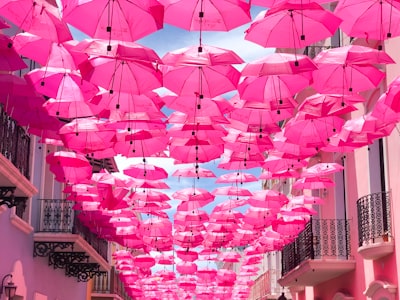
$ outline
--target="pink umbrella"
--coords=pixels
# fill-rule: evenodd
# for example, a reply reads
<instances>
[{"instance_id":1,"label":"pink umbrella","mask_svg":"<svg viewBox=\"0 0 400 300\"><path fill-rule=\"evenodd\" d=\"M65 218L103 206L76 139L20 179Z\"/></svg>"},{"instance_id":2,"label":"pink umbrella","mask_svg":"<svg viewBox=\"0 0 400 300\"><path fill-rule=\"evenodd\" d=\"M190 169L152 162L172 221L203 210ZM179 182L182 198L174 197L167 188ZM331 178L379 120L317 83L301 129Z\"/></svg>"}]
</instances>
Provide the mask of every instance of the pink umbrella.
<instances>
[{"instance_id":1,"label":"pink umbrella","mask_svg":"<svg viewBox=\"0 0 400 300\"><path fill-rule=\"evenodd\" d=\"M255 76L257 77L262 76L275 75L292 74L296 74L313 71L317 69L317 67L313 60L309 57L305 55L298 54L284 53L273 53L267 56L249 63L244 67L241 73L242 76Z\"/></svg>"},{"instance_id":2,"label":"pink umbrella","mask_svg":"<svg viewBox=\"0 0 400 300\"><path fill-rule=\"evenodd\" d=\"M113 40L134 41L139 39L162 28L163 26L163 20L164 8L158 1L152 0L143 2L138 0L130 1L126 1L120 0L112 2L101 0L87 2L83 2L74 0L63 0L62 5L63 19L70 24L92 37ZM82 22L82 20L88 16L94 16L86 22ZM112 14L108 13L112 10Z\"/></svg>"},{"instance_id":3,"label":"pink umbrella","mask_svg":"<svg viewBox=\"0 0 400 300\"><path fill-rule=\"evenodd\" d=\"M315 215L318 213L314 209L305 207L305 206L300 205L296 205L288 208L281 208L280 213L283 216L308 216Z\"/></svg>"},{"instance_id":4,"label":"pink umbrella","mask_svg":"<svg viewBox=\"0 0 400 300\"><path fill-rule=\"evenodd\" d=\"M0 6L0 14L11 21L17 26L23 30L39 36L41 36L56 42L61 43L72 39L72 36L66 23L61 20L58 8L54 5L45 0L32 1L30 0L10 1L3 2Z\"/></svg>"},{"instance_id":5,"label":"pink umbrella","mask_svg":"<svg viewBox=\"0 0 400 300\"><path fill-rule=\"evenodd\" d=\"M111 94L107 91L103 91L94 96L91 100L90 98L90 103L98 107L99 110L117 110L123 112L153 112L160 111L159 103L161 100L159 96L154 92L150 92L143 94L138 95L129 93L121 92L116 92Z\"/></svg>"},{"instance_id":6,"label":"pink umbrella","mask_svg":"<svg viewBox=\"0 0 400 300\"><path fill-rule=\"evenodd\" d=\"M133 264L138 267L143 268L150 268L156 264L155 259L149 255L138 255L133 258Z\"/></svg>"},{"instance_id":7,"label":"pink umbrella","mask_svg":"<svg viewBox=\"0 0 400 300\"><path fill-rule=\"evenodd\" d=\"M313 72L314 82L312 86L320 93L340 94L352 94L352 92L358 92L376 88L385 76L385 74L374 66L366 64L367 65L332 63L319 63L318 65L319 69Z\"/></svg>"},{"instance_id":8,"label":"pink umbrella","mask_svg":"<svg viewBox=\"0 0 400 300\"><path fill-rule=\"evenodd\" d=\"M304 170L301 174L302 177L307 177L324 176L328 175L344 170L343 166L337 163L330 163L326 162L328 163L318 163Z\"/></svg>"},{"instance_id":9,"label":"pink umbrella","mask_svg":"<svg viewBox=\"0 0 400 300\"><path fill-rule=\"evenodd\" d=\"M361 2L352 0L346 0L339 3L335 10L335 14L344 20L340 27L344 32L350 36L382 41L400 34L399 28L393 24L393 20L398 20L400 17L400 7L399 3L385 0L381 1L372 1L370 0Z\"/></svg>"},{"instance_id":10,"label":"pink umbrella","mask_svg":"<svg viewBox=\"0 0 400 300\"><path fill-rule=\"evenodd\" d=\"M119 153L127 157L144 157L157 156L158 154L166 149L168 143L168 139L162 131L153 130L147 131L142 130L134 132L126 130L117 132L116 141L114 146L114 150Z\"/></svg>"},{"instance_id":11,"label":"pink umbrella","mask_svg":"<svg viewBox=\"0 0 400 300\"><path fill-rule=\"evenodd\" d=\"M99 91L97 87L89 82L82 79L82 78L78 71L67 70L60 68L45 67L45 68L36 69L26 74L25 77L29 83L30 82L37 92L47 96L58 100L83 101L93 97Z\"/></svg>"},{"instance_id":12,"label":"pink umbrella","mask_svg":"<svg viewBox=\"0 0 400 300\"><path fill-rule=\"evenodd\" d=\"M86 181L91 178L92 172L92 167L89 162L84 155L78 154L73 152L59 151L48 154L46 158L46 162L50 165L50 170L54 173L56 177L55 179L58 181L70 183L77 183Z\"/></svg>"},{"instance_id":13,"label":"pink umbrella","mask_svg":"<svg viewBox=\"0 0 400 300\"><path fill-rule=\"evenodd\" d=\"M396 62L385 52L381 50L374 49L369 47L357 45L350 45L321 51L313 60L318 64L349 64L353 65L380 64L392 64Z\"/></svg>"},{"instance_id":14,"label":"pink umbrella","mask_svg":"<svg viewBox=\"0 0 400 300\"><path fill-rule=\"evenodd\" d=\"M281 107L283 100L281 99L291 98L298 92L309 86L311 82L311 73L305 73L303 74L293 74L271 75L261 76L257 77L253 76L242 77L238 85L238 91L242 99L250 101L256 101L269 103L274 101L279 108L288 108L283 106Z\"/></svg>"},{"instance_id":15,"label":"pink umbrella","mask_svg":"<svg viewBox=\"0 0 400 300\"><path fill-rule=\"evenodd\" d=\"M203 223L208 221L209 217L207 213L205 211L199 210L195 210L197 211L187 211L189 212L183 211L179 211L174 214L174 223L182 225L186 223L197 224L203 224Z\"/></svg>"},{"instance_id":16,"label":"pink umbrella","mask_svg":"<svg viewBox=\"0 0 400 300\"><path fill-rule=\"evenodd\" d=\"M317 153L317 151L315 148L311 148L305 147L295 143L289 142L287 138L283 134L283 132L279 132L274 135L273 142L276 150L276 152L272 151L271 150L269 154L273 156L280 156L286 158L294 159L298 158L302 159L306 158L311 157Z\"/></svg>"},{"instance_id":17,"label":"pink umbrella","mask_svg":"<svg viewBox=\"0 0 400 300\"><path fill-rule=\"evenodd\" d=\"M284 98L280 99L277 99L265 102L261 101L249 101L241 100L240 105L235 99L236 109L229 114L230 127L243 131L258 133L272 133L280 131L280 128L275 123L287 118L291 118L293 115L294 107L298 104L291 98ZM262 104L262 107L253 106L257 103ZM245 103L251 103L248 107Z\"/></svg>"},{"instance_id":18,"label":"pink umbrella","mask_svg":"<svg viewBox=\"0 0 400 300\"><path fill-rule=\"evenodd\" d=\"M211 193L214 195L237 196L235 197L244 196L251 196L252 194L249 190L244 188L240 188L237 186L227 186L223 187L219 187L214 189Z\"/></svg>"},{"instance_id":19,"label":"pink umbrella","mask_svg":"<svg viewBox=\"0 0 400 300\"><path fill-rule=\"evenodd\" d=\"M302 114L304 115L304 118L318 118L328 116L337 116L341 115L357 110L357 108L353 105L364 101L366 100L360 96L356 94L355 95L325 94L320 94L318 93L308 97L299 105L298 110Z\"/></svg>"},{"instance_id":20,"label":"pink umbrella","mask_svg":"<svg viewBox=\"0 0 400 300\"><path fill-rule=\"evenodd\" d=\"M292 169L288 169L290 170L285 170L274 172L267 171L263 171L261 175L260 174L259 179L275 179L292 178L296 178L300 177L300 173Z\"/></svg>"},{"instance_id":21,"label":"pink umbrella","mask_svg":"<svg viewBox=\"0 0 400 300\"><path fill-rule=\"evenodd\" d=\"M233 108L230 103L221 97L215 98L201 98L198 96L193 95L191 96L164 96L163 99L165 102L167 107L187 114L190 116L221 116L234 109Z\"/></svg>"},{"instance_id":22,"label":"pink umbrella","mask_svg":"<svg viewBox=\"0 0 400 300\"><path fill-rule=\"evenodd\" d=\"M170 157L174 158L183 163L206 162L219 158L223 151L223 144L212 144L208 141L204 140L199 140L196 138L186 139L183 145L170 144L169 148L170 152Z\"/></svg>"},{"instance_id":23,"label":"pink umbrella","mask_svg":"<svg viewBox=\"0 0 400 300\"><path fill-rule=\"evenodd\" d=\"M117 91L138 94L142 94L157 88L161 87L162 77L161 73L151 62L145 61L122 60L108 57L93 57L80 65L80 70L83 78L108 90L111 94Z\"/></svg>"},{"instance_id":24,"label":"pink umbrella","mask_svg":"<svg viewBox=\"0 0 400 300\"><path fill-rule=\"evenodd\" d=\"M64 125L59 131L59 133L63 142L66 147L83 153L91 153L95 151L102 150L108 148L113 145L115 136L115 130L107 130L104 125L104 122L96 119L90 118L79 118L81 119L76 119L71 122Z\"/></svg>"},{"instance_id":25,"label":"pink umbrella","mask_svg":"<svg viewBox=\"0 0 400 300\"><path fill-rule=\"evenodd\" d=\"M185 188L183 189L178 190L172 194L172 198L183 201L201 201L212 200L216 197L205 189L203 188Z\"/></svg>"},{"instance_id":26,"label":"pink umbrella","mask_svg":"<svg viewBox=\"0 0 400 300\"><path fill-rule=\"evenodd\" d=\"M231 210L235 208L243 206L249 203L247 201L246 199L229 199L218 204L214 207L213 212L218 212L227 210Z\"/></svg>"},{"instance_id":27,"label":"pink umbrella","mask_svg":"<svg viewBox=\"0 0 400 300\"><path fill-rule=\"evenodd\" d=\"M88 117L94 115L95 110L92 110L92 106L89 105L85 102L81 100L75 100L65 99L67 100L59 99L55 99L51 98L43 104L44 109L48 112L48 114L51 116L69 119L74 118Z\"/></svg>"},{"instance_id":28,"label":"pink umbrella","mask_svg":"<svg viewBox=\"0 0 400 300\"><path fill-rule=\"evenodd\" d=\"M177 272L184 275L187 274L195 274L197 270L197 266L196 264L192 262L184 261L185 262L181 262L177 264L176 263L176 268Z\"/></svg>"},{"instance_id":29,"label":"pink umbrella","mask_svg":"<svg viewBox=\"0 0 400 300\"><path fill-rule=\"evenodd\" d=\"M218 65L214 66L204 66L196 67L192 66L170 67L164 66L163 70L164 78L164 86L179 95L199 95L199 97L207 97L211 98L236 89L240 75L239 71L230 65Z\"/></svg>"},{"instance_id":30,"label":"pink umbrella","mask_svg":"<svg viewBox=\"0 0 400 300\"><path fill-rule=\"evenodd\" d=\"M13 39L13 44L14 48L18 53L35 61L39 63L40 65L60 68L71 69L77 69L77 65L73 57L69 51L64 45L63 43L58 43L48 39L45 37L38 36L27 32L16 34Z\"/></svg>"},{"instance_id":31,"label":"pink umbrella","mask_svg":"<svg viewBox=\"0 0 400 300\"><path fill-rule=\"evenodd\" d=\"M145 163L136 164L132 164L126 167L123 171L123 173L130 176L134 178L143 179L148 179L153 180L164 179L168 177L168 173L163 168L144 162Z\"/></svg>"},{"instance_id":32,"label":"pink umbrella","mask_svg":"<svg viewBox=\"0 0 400 300\"><path fill-rule=\"evenodd\" d=\"M303 146L320 148L328 144L329 138L335 134L335 133L340 131L344 123L344 120L338 117L334 116L329 116L316 119L303 120L293 119L288 122L285 126L284 131L284 135L290 142L299 144Z\"/></svg>"},{"instance_id":33,"label":"pink umbrella","mask_svg":"<svg viewBox=\"0 0 400 300\"><path fill-rule=\"evenodd\" d=\"M213 172L213 171L200 167L197 165L193 166L195 167L182 168L184 169L179 168L172 173L172 176L181 177L179 176L186 177L194 177L201 178L199 177L209 178L216 177L216 176Z\"/></svg>"},{"instance_id":34,"label":"pink umbrella","mask_svg":"<svg viewBox=\"0 0 400 300\"><path fill-rule=\"evenodd\" d=\"M300 195L301 196L296 196L290 199L290 203L296 205L315 204L323 204L324 202L325 201L321 198L316 196Z\"/></svg>"},{"instance_id":35,"label":"pink umbrella","mask_svg":"<svg viewBox=\"0 0 400 300\"><path fill-rule=\"evenodd\" d=\"M137 43L119 40L90 39L86 39L70 47L71 51L80 53L84 53L89 56L96 56L94 57L102 56L122 60L134 60L141 61L158 62L161 60L157 53L152 49L144 46ZM111 46L111 49L108 47Z\"/></svg>"},{"instance_id":36,"label":"pink umbrella","mask_svg":"<svg viewBox=\"0 0 400 300\"><path fill-rule=\"evenodd\" d=\"M342 21L332 13L326 10L317 3L307 3L295 4L287 2L279 5L271 9L260 12L246 32L245 39L256 43L264 47L301 48L305 47L325 38L332 36Z\"/></svg>"},{"instance_id":37,"label":"pink umbrella","mask_svg":"<svg viewBox=\"0 0 400 300\"><path fill-rule=\"evenodd\" d=\"M323 189L331 187L332 187L336 184L330 179L325 177L320 177L317 176L313 177L306 177L298 179L293 185L292 187L295 189L301 189L299 190L308 189Z\"/></svg>"},{"instance_id":38,"label":"pink umbrella","mask_svg":"<svg viewBox=\"0 0 400 300\"><path fill-rule=\"evenodd\" d=\"M200 46L191 46L168 52L162 57L162 62L167 65L172 66L190 66L213 65L241 64L244 62L236 53L231 50L221 48L207 45L202 45Z\"/></svg>"},{"instance_id":39,"label":"pink umbrella","mask_svg":"<svg viewBox=\"0 0 400 300\"><path fill-rule=\"evenodd\" d=\"M217 178L216 183L242 183L240 184L247 182L254 182L258 180L257 177L252 174L243 172L236 172L234 173L228 173L221 175Z\"/></svg>"},{"instance_id":40,"label":"pink umbrella","mask_svg":"<svg viewBox=\"0 0 400 300\"><path fill-rule=\"evenodd\" d=\"M195 0L163 0L161 1L165 6L165 22L172 25L189 30L210 31L228 31L250 21L250 4L241 0L222 0L217 2L208 0L203 0L199 1Z\"/></svg>"},{"instance_id":41,"label":"pink umbrella","mask_svg":"<svg viewBox=\"0 0 400 300\"><path fill-rule=\"evenodd\" d=\"M170 200L170 197L166 194L159 191L147 189L146 189L142 191L137 191L133 193L132 192L129 197L132 201L136 201L155 202L162 202Z\"/></svg>"},{"instance_id":42,"label":"pink umbrella","mask_svg":"<svg viewBox=\"0 0 400 300\"><path fill-rule=\"evenodd\" d=\"M262 166L263 168L268 170L272 172L277 172L279 171L293 169L302 168L307 165L307 161L303 160L288 158L283 158L280 156L269 155Z\"/></svg>"},{"instance_id":43,"label":"pink umbrella","mask_svg":"<svg viewBox=\"0 0 400 300\"><path fill-rule=\"evenodd\" d=\"M27 66L12 46L11 39L5 35L4 34L0 34L0 53L2 58L0 61L0 70L7 71L14 71L26 68Z\"/></svg>"},{"instance_id":44,"label":"pink umbrella","mask_svg":"<svg viewBox=\"0 0 400 300\"><path fill-rule=\"evenodd\" d=\"M177 257L186 262L192 262L196 260L197 260L198 256L198 252L194 251L191 251L187 249L188 250L178 250L176 251Z\"/></svg>"}]
</instances>

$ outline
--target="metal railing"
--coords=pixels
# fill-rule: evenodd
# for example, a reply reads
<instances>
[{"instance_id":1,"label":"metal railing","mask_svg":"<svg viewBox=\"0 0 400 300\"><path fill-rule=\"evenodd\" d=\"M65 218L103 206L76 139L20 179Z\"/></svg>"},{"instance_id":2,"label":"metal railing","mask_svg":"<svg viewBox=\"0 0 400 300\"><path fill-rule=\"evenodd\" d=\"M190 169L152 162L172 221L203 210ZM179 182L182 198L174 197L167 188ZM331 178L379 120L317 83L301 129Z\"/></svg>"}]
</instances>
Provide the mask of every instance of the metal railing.
<instances>
[{"instance_id":1,"label":"metal railing","mask_svg":"<svg viewBox=\"0 0 400 300\"><path fill-rule=\"evenodd\" d=\"M347 260L350 255L350 241L348 221L345 219L311 219L307 224L304 229L293 242L285 246L282 250L282 276L283 276L298 266L304 261L310 259L319 259L324 257L342 260Z\"/></svg>"},{"instance_id":2,"label":"metal railing","mask_svg":"<svg viewBox=\"0 0 400 300\"><path fill-rule=\"evenodd\" d=\"M119 296L125 300L130 300L131 298L126 291L123 283L118 276L117 272L113 266L110 271L103 276L96 276L93 278L92 293L107 294L115 294Z\"/></svg>"},{"instance_id":3,"label":"metal railing","mask_svg":"<svg viewBox=\"0 0 400 300\"><path fill-rule=\"evenodd\" d=\"M79 218L76 217L79 212L73 210L74 202L61 199L39 199L41 202L41 210L39 219L40 221L37 231L40 232L67 233L79 234L81 236L108 262L108 242L105 240L100 238L80 222Z\"/></svg>"},{"instance_id":4,"label":"metal railing","mask_svg":"<svg viewBox=\"0 0 400 300\"><path fill-rule=\"evenodd\" d=\"M390 192L383 191L376 193L370 194L360 198L357 201L358 226L359 246L366 245L377 242L387 241L392 234L391 221L391 213Z\"/></svg>"},{"instance_id":5,"label":"metal railing","mask_svg":"<svg viewBox=\"0 0 400 300\"><path fill-rule=\"evenodd\" d=\"M2 105L0 105L0 153L5 157L12 162L15 167L29 180L29 168L30 146L30 139L29 135L25 132L24 128L18 125L17 126L17 122L7 115Z\"/></svg>"}]
</instances>

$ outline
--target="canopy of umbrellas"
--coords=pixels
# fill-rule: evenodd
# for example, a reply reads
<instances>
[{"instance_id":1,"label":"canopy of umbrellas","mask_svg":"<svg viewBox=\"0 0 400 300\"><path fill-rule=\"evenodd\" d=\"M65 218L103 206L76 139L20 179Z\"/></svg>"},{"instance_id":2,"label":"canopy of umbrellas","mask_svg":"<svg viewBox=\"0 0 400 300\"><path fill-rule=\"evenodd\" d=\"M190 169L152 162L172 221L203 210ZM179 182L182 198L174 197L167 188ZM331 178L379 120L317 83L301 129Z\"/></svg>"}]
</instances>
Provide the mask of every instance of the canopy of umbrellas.
<instances>
[{"instance_id":1,"label":"canopy of umbrellas","mask_svg":"<svg viewBox=\"0 0 400 300\"><path fill-rule=\"evenodd\" d=\"M0 14L7 20L0 23L2 29L9 28L8 21L20 29L12 37L1 33L0 84L1 103L8 114L44 143L63 147L68 150L51 153L46 158L58 181L65 182L65 192L78 210L80 220L100 236L130 249L116 252L114 256L119 274L130 296L145 299L191 299L194 293L198 299L246 299L263 254L280 249L295 238L315 211L309 205L323 203L321 198L302 195L300 191L326 188L335 185L328 175L343 169L341 165L331 162L308 166L309 159L321 151L343 153L362 147L391 133L399 119L399 80L394 81L367 114L351 119L349 113L362 106L365 100L359 93L377 88L385 76L383 65L395 63L382 49L383 40L400 35L400 2L384 0L340 0L333 12L324 9L326 1L289 0L253 0L251 4L243 0L123 0L61 1L60 9L50 0L0 0ZM265 47L293 48L297 54L277 53L246 63L233 51L202 44L202 31L228 31L246 23L250 24L243 38ZM199 45L169 52L161 58L156 51L134 42L162 28L164 23L199 33ZM176 164L193 164L170 175L193 178L193 185L174 192L172 198L181 201L171 221L166 213L171 197L159 190L169 188L164 181L169 175L161 166L150 165L146 157L172 157ZM299 53L303 48L333 35L339 28L351 37L364 38L367 44L375 40L376 49L355 44L324 50L313 59ZM143 158L143 163L128 166L122 173L93 172L87 156L100 159L118 155ZM293 178L297 196L289 198L278 190L249 191L241 184L261 180ZM227 184L210 191L195 186L201 177L217 177L201 165L214 160L227 172L215 181ZM241 265L239 274L227 269L199 268L201 260ZM30 58L43 67L31 70L22 78L13 74L27 67L21 57ZM92 38L80 41L73 40L67 22ZM202 207L213 202L216 195L228 196L227 200L215 206L209 215ZM293 96L307 88L315 92L299 104ZM251 5L267 7L253 21L250 15ZM247 171L254 168L263 169L259 179ZM153 269L156 264L174 268L158 270ZM162 94L155 90L163 86L170 92ZM233 250L244 247L243 257ZM225 93L237 91L236 95L228 98ZM235 65L245 65L240 72Z\"/></svg>"}]
</instances>

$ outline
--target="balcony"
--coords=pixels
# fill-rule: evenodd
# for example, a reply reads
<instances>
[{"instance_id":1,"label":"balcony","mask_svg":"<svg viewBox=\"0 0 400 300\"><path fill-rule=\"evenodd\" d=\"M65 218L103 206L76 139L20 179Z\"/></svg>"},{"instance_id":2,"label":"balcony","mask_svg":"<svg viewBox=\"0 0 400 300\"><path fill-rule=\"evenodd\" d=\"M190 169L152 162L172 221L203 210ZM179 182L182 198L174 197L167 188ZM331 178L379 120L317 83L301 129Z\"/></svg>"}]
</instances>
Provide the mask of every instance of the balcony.
<instances>
[{"instance_id":1,"label":"balcony","mask_svg":"<svg viewBox=\"0 0 400 300\"><path fill-rule=\"evenodd\" d=\"M282 251L282 276L278 281L281 286L289 287L300 286L314 286L334 278L342 275L355 269L355 261L350 259L350 241L348 221L344 219L311 219L305 228L293 242L285 246Z\"/></svg>"},{"instance_id":2,"label":"balcony","mask_svg":"<svg viewBox=\"0 0 400 300\"><path fill-rule=\"evenodd\" d=\"M7 198L4 204L8 205L11 198L18 203L23 203L22 207L24 206L25 200L38 192L34 185L30 182L29 177L30 171L29 167L30 147L30 138L22 127L17 125L17 122L7 115L2 105L0 105L0 177L1 199Z\"/></svg>"},{"instance_id":3,"label":"balcony","mask_svg":"<svg viewBox=\"0 0 400 300\"><path fill-rule=\"evenodd\" d=\"M124 285L118 276L113 266L110 271L103 276L95 276L93 279L92 292L91 296L91 300L132 300L128 295L125 290Z\"/></svg>"},{"instance_id":4,"label":"balcony","mask_svg":"<svg viewBox=\"0 0 400 300\"><path fill-rule=\"evenodd\" d=\"M368 260L378 259L394 252L394 241L392 238L391 213L390 192L378 192L363 197L357 200L358 226L359 245L358 252L364 259L370 259Z\"/></svg>"},{"instance_id":5,"label":"balcony","mask_svg":"<svg viewBox=\"0 0 400 300\"><path fill-rule=\"evenodd\" d=\"M76 277L78 281L87 281L96 276L105 274L110 268L108 261L108 242L98 237L87 228L80 223L78 218L75 217L75 212L72 208L75 202L57 199L41 199L41 206L40 223L34 235L34 257L47 257L49 265L51 265L55 268L64 268L66 276L72 277Z\"/></svg>"}]
</instances>

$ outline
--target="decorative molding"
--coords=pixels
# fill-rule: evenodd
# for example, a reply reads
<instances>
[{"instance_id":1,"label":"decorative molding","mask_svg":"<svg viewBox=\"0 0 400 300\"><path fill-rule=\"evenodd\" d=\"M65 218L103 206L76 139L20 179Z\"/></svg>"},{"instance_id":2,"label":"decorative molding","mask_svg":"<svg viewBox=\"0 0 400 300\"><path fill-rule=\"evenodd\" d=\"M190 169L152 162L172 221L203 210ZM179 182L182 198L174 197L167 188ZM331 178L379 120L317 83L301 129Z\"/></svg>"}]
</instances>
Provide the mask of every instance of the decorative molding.
<instances>
[{"instance_id":1,"label":"decorative molding","mask_svg":"<svg viewBox=\"0 0 400 300\"><path fill-rule=\"evenodd\" d=\"M15 186L21 191L23 195L27 197L31 197L38 192L37 188L23 175L20 172L14 165L14 164L1 154L0 155L0 173L9 180L11 184Z\"/></svg>"},{"instance_id":2,"label":"decorative molding","mask_svg":"<svg viewBox=\"0 0 400 300\"><path fill-rule=\"evenodd\" d=\"M34 228L28 223L24 220L19 217L15 214L15 210L13 210L10 215L10 219L11 223L12 224L17 228L23 232L28 235L32 233L34 230Z\"/></svg>"},{"instance_id":3,"label":"decorative molding","mask_svg":"<svg viewBox=\"0 0 400 300\"><path fill-rule=\"evenodd\" d=\"M384 242L384 241L372 243L358 248L357 252L365 259L368 260L373 260L381 258L390 254L394 252L394 240L389 240L391 241Z\"/></svg>"},{"instance_id":4,"label":"decorative molding","mask_svg":"<svg viewBox=\"0 0 400 300\"><path fill-rule=\"evenodd\" d=\"M354 297L353 297L341 292L337 292L334 296L332 300L354 300Z\"/></svg>"},{"instance_id":5,"label":"decorative molding","mask_svg":"<svg viewBox=\"0 0 400 300\"><path fill-rule=\"evenodd\" d=\"M373 296L378 290L383 289L387 291L392 294L395 294L397 290L397 286L393 284L391 284L385 281L375 280L370 283L368 287L363 293L366 296L372 298Z\"/></svg>"}]
</instances>

